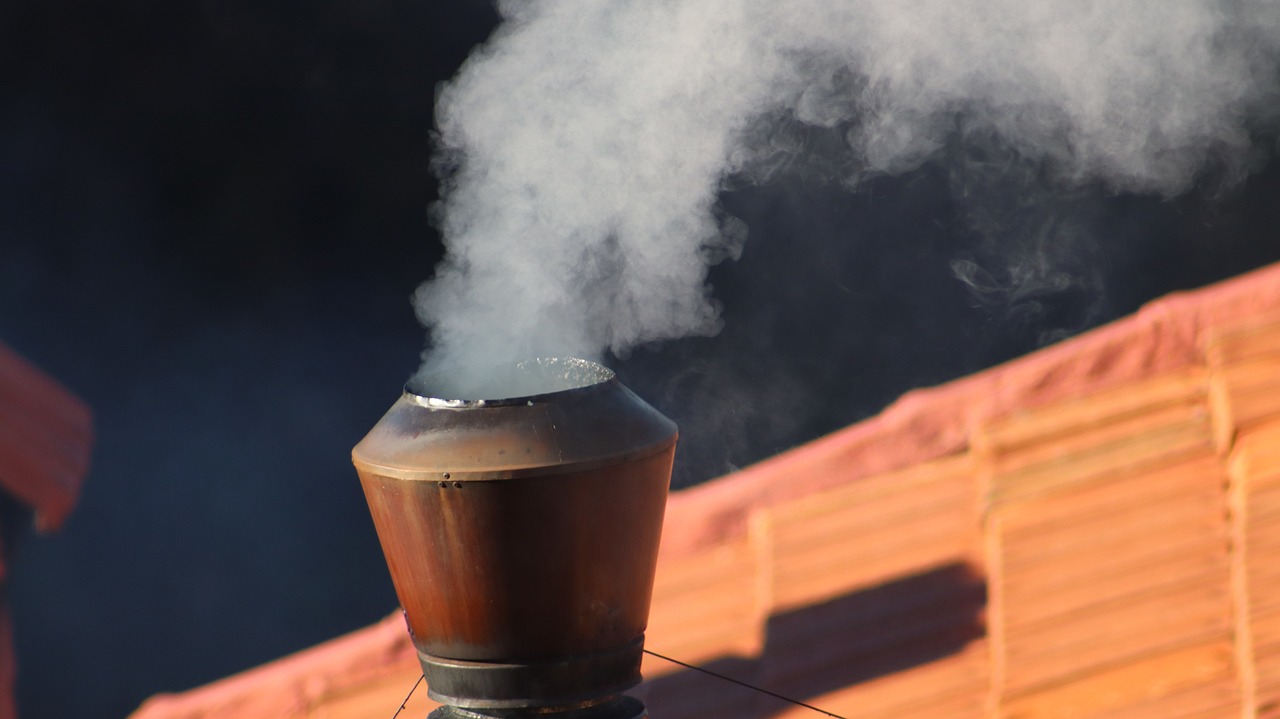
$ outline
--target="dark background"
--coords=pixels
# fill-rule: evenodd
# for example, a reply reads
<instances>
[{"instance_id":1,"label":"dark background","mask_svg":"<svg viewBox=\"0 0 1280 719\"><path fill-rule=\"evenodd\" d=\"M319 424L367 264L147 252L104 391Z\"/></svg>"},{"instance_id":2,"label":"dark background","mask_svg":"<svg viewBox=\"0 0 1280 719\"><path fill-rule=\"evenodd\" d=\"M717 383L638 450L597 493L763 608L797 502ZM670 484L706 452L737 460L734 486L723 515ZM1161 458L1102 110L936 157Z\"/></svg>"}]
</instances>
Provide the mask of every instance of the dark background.
<instances>
[{"instance_id":1,"label":"dark background","mask_svg":"<svg viewBox=\"0 0 1280 719\"><path fill-rule=\"evenodd\" d=\"M408 302L415 285L428 277L441 249L426 216L436 188L429 172L433 93L497 21L488 2L135 2L100 4L80 0L16 0L0 5L0 338L57 377L94 407L98 438L80 505L61 535L27 537L11 576L20 669L19 700L24 717L119 717L153 693L189 688L371 623L393 610L395 601L349 458L350 448L394 400L425 342ZM969 373L1135 310L1144 301L1280 259L1280 166L1267 165L1242 186L1224 190L1207 176L1195 192L1175 200L1109 194L1100 188L1024 198L1008 174L976 175L958 147L906 176L872 179L853 192L811 174L784 173L762 188L740 183L723 195L723 208L747 222L751 233L742 259L711 271L726 323L721 335L642 348L614 362L627 383L682 424L676 484L692 484L872 414L902 392Z\"/></svg>"}]
</instances>

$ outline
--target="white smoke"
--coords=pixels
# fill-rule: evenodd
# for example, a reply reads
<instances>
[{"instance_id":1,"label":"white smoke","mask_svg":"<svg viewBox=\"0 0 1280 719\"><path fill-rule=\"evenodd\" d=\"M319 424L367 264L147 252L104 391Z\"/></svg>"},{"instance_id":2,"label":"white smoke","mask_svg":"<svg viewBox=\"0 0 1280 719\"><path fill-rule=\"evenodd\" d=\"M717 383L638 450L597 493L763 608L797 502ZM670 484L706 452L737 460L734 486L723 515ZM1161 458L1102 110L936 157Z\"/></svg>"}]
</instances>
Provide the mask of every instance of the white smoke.
<instances>
[{"instance_id":1,"label":"white smoke","mask_svg":"<svg viewBox=\"0 0 1280 719\"><path fill-rule=\"evenodd\" d=\"M1208 172L1228 182L1244 176L1264 155L1252 142L1260 114L1279 105L1275 83L1280 44L1280 2L1267 0L551 0L508 0L498 5L506 21L438 94L439 168L444 180L438 215L448 255L414 301L434 340L426 367L466 367L542 355L619 353L649 341L718 331L718 309L705 284L708 264L738 254L746 232L717 210L717 193L731 176L762 178L802 153L770 139L778 120L831 129L844 138L844 181L916 168L949 143L990 137L1036 164L1046 179L1060 188L1099 183L1113 191L1178 195Z\"/></svg>"}]
</instances>

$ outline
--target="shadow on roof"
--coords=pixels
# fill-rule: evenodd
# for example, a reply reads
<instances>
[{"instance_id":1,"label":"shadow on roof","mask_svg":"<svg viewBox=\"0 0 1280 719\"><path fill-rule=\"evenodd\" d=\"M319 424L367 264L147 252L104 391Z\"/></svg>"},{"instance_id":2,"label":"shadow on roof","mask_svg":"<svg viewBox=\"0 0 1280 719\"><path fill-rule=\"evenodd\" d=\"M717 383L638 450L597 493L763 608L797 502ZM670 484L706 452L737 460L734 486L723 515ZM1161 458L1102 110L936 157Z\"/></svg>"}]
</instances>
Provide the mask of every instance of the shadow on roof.
<instances>
[{"instance_id":1,"label":"shadow on roof","mask_svg":"<svg viewBox=\"0 0 1280 719\"><path fill-rule=\"evenodd\" d=\"M957 562L795 610L774 614L768 619L763 650L758 658L720 657L702 664L704 669L804 702L845 687L862 683L951 656L985 635L986 581L978 570L966 563ZM771 717L791 707L786 702L696 670L684 669L651 680L636 693L645 700L654 716L669 716L672 711L693 716L699 711L723 715L727 710L739 717ZM664 709L669 700L680 705Z\"/></svg>"}]
</instances>

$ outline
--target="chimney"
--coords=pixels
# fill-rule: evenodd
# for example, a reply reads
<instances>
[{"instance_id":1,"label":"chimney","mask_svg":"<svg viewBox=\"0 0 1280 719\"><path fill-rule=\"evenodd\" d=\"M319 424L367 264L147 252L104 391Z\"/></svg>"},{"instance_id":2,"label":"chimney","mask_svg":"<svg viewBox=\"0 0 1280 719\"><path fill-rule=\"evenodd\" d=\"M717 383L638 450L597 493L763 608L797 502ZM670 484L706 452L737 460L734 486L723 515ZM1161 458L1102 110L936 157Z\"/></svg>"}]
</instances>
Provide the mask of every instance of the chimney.
<instances>
[{"instance_id":1,"label":"chimney","mask_svg":"<svg viewBox=\"0 0 1280 719\"><path fill-rule=\"evenodd\" d=\"M495 389L470 392L464 398L435 397L433 377L417 378L354 450L353 457L431 697L445 705L431 719L538 716L543 719L637 719L646 716L642 703L621 693L637 683L676 436L675 425L623 386L606 367L580 359L539 359L492 372L504 380Z\"/></svg>"}]
</instances>

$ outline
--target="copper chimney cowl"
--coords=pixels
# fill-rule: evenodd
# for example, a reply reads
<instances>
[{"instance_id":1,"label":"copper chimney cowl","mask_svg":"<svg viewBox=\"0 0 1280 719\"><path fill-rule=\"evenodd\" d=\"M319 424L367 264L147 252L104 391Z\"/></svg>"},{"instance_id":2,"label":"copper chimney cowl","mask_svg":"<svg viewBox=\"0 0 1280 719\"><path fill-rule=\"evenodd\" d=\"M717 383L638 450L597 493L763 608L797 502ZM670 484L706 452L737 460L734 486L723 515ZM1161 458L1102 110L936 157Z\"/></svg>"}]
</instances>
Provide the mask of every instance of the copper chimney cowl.
<instances>
[{"instance_id":1,"label":"copper chimney cowl","mask_svg":"<svg viewBox=\"0 0 1280 719\"><path fill-rule=\"evenodd\" d=\"M637 681L676 437L675 425L623 386L606 367L579 359L542 359L522 363L513 370L525 387L540 388L528 396L461 400L433 398L429 378L414 381L352 454L432 698L485 717L523 708L577 713L604 703L617 708L617 696ZM640 716L629 703L618 716Z\"/></svg>"}]
</instances>

